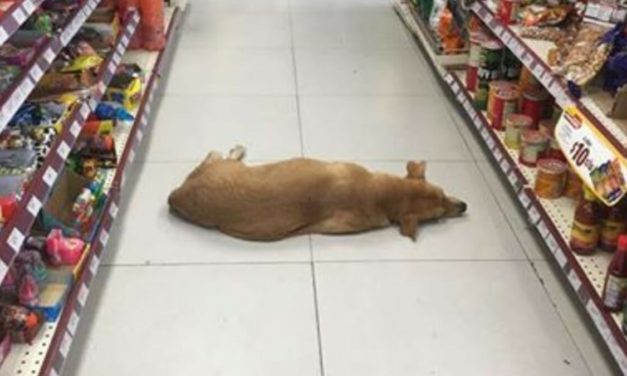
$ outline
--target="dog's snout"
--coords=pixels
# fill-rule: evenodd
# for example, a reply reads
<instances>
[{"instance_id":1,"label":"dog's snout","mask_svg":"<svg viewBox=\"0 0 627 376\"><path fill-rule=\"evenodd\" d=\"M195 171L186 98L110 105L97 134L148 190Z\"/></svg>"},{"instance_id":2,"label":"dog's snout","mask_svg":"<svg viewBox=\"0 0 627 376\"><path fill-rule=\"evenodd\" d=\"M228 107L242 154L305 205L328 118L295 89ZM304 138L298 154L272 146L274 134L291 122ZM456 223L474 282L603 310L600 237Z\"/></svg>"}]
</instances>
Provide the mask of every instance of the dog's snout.
<instances>
[{"instance_id":1,"label":"dog's snout","mask_svg":"<svg viewBox=\"0 0 627 376\"><path fill-rule=\"evenodd\" d=\"M467 205L466 203L462 201L457 204L458 208L458 212L461 214L465 213L467 209Z\"/></svg>"}]
</instances>

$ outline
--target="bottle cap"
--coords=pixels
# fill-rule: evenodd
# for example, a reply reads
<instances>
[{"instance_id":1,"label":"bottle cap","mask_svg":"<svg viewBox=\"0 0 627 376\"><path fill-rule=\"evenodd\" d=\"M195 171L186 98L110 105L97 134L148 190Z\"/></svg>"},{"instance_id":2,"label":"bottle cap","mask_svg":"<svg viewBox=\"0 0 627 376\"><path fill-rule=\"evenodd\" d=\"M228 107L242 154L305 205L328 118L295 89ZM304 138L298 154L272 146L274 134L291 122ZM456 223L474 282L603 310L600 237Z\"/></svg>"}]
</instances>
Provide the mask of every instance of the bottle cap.
<instances>
[{"instance_id":1,"label":"bottle cap","mask_svg":"<svg viewBox=\"0 0 627 376\"><path fill-rule=\"evenodd\" d=\"M618 247L617 245L618 250L625 251L627 251L627 235L620 235L618 239Z\"/></svg>"}]
</instances>

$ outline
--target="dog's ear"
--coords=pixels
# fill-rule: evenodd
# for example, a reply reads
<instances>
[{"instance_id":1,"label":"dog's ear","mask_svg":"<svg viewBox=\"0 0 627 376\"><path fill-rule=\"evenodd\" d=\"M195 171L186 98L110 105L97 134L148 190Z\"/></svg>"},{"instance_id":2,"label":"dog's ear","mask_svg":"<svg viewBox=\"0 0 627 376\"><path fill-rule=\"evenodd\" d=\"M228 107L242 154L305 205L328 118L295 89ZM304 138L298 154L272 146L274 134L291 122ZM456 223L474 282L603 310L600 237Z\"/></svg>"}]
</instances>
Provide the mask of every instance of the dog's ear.
<instances>
[{"instance_id":1,"label":"dog's ear","mask_svg":"<svg viewBox=\"0 0 627 376\"><path fill-rule=\"evenodd\" d=\"M400 231L403 236L410 237L415 242L418 230L418 220L417 216L411 215L406 215L401 218L400 223Z\"/></svg>"},{"instance_id":2,"label":"dog's ear","mask_svg":"<svg viewBox=\"0 0 627 376\"><path fill-rule=\"evenodd\" d=\"M425 161L417 162L411 161L409 162L408 162L406 167L407 171L407 178L424 180L425 179L426 167L426 163Z\"/></svg>"}]
</instances>

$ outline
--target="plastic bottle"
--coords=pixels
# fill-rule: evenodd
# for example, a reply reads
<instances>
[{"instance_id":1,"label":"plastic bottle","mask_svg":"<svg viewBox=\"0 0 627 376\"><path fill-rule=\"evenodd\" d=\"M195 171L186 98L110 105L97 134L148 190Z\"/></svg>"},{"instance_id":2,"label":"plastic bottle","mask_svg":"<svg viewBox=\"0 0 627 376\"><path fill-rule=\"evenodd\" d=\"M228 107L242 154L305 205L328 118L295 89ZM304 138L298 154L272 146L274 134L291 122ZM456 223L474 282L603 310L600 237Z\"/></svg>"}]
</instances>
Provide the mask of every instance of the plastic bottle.
<instances>
[{"instance_id":1,"label":"plastic bottle","mask_svg":"<svg viewBox=\"0 0 627 376\"><path fill-rule=\"evenodd\" d=\"M587 187L584 191L584 197L579 203L576 209L571 231L570 246L573 252L580 254L590 254L594 252L599 242L600 232L601 208L594 195Z\"/></svg>"},{"instance_id":2,"label":"plastic bottle","mask_svg":"<svg viewBox=\"0 0 627 376\"><path fill-rule=\"evenodd\" d=\"M627 209L624 202L620 202L612 207L608 208L601 223L600 243L599 245L602 250L609 252L613 252L616 250L618 238L620 234L624 233L627 228Z\"/></svg>"},{"instance_id":3,"label":"plastic bottle","mask_svg":"<svg viewBox=\"0 0 627 376\"><path fill-rule=\"evenodd\" d=\"M625 294L627 286L627 235L621 235L618 239L618 248L608 268L604 285L602 298L605 307L609 310L615 312L622 309L625 298Z\"/></svg>"},{"instance_id":4,"label":"plastic bottle","mask_svg":"<svg viewBox=\"0 0 627 376\"><path fill-rule=\"evenodd\" d=\"M142 47L148 50L155 51L163 49L166 43L165 30L164 3L162 0L139 0L139 6L141 13L141 27Z\"/></svg>"}]
</instances>

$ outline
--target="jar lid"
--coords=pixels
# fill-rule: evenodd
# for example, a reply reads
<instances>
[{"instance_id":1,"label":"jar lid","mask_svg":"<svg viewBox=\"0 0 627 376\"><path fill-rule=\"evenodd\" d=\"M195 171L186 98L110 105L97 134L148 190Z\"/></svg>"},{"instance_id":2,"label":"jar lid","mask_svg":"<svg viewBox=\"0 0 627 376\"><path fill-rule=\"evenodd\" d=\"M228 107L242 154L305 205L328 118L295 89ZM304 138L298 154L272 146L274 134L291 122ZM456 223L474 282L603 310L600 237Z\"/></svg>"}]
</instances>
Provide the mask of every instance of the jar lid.
<instances>
[{"instance_id":1,"label":"jar lid","mask_svg":"<svg viewBox=\"0 0 627 376\"><path fill-rule=\"evenodd\" d=\"M525 128L530 127L533 123L533 119L529 116L524 114L516 113L512 113L507 115L505 119L506 123L511 123L514 127Z\"/></svg>"},{"instance_id":2,"label":"jar lid","mask_svg":"<svg viewBox=\"0 0 627 376\"><path fill-rule=\"evenodd\" d=\"M525 143L538 144L545 143L547 140L546 136L541 133L537 130L531 129L526 129L522 131L522 138Z\"/></svg>"},{"instance_id":3,"label":"jar lid","mask_svg":"<svg viewBox=\"0 0 627 376\"><path fill-rule=\"evenodd\" d=\"M551 174L561 174L567 172L567 164L560 160L553 158L544 158L539 160L537 164L539 170Z\"/></svg>"}]
</instances>

